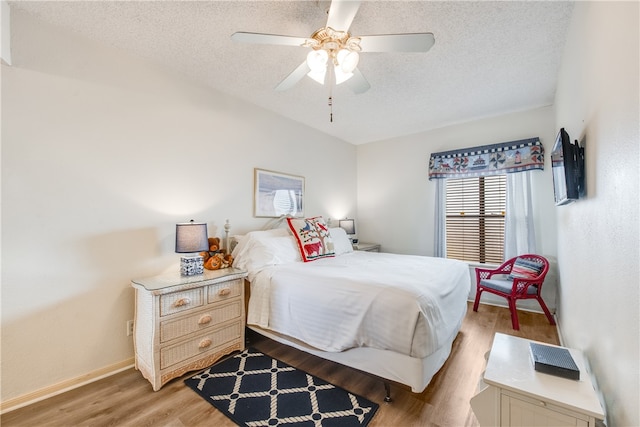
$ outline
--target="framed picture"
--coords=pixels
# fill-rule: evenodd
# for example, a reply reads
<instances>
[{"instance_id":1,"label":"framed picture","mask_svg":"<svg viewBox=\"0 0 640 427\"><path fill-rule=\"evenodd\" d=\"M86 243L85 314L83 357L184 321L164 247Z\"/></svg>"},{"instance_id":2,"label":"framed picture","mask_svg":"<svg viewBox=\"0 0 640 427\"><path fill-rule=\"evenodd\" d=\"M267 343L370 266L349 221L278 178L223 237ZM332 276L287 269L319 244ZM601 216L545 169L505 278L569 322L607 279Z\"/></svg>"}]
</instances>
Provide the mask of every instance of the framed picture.
<instances>
[{"instance_id":1,"label":"framed picture","mask_svg":"<svg viewBox=\"0 0 640 427\"><path fill-rule=\"evenodd\" d=\"M254 217L279 217L283 215L288 215L298 217L304 216L304 194L305 182L303 177L255 168L254 171Z\"/></svg>"}]
</instances>

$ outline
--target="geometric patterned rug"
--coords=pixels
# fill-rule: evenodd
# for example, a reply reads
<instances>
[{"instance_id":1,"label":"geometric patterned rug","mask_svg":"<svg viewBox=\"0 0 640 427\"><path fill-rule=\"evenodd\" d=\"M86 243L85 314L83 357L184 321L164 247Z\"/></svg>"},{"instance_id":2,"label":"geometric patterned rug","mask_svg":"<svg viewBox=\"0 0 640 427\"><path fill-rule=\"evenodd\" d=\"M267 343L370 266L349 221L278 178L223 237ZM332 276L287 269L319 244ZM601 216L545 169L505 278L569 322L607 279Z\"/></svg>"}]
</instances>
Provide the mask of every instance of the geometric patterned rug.
<instances>
[{"instance_id":1,"label":"geometric patterned rug","mask_svg":"<svg viewBox=\"0 0 640 427\"><path fill-rule=\"evenodd\" d=\"M253 349L246 350L215 365L184 381L187 385L240 426L298 426L335 427L366 426L371 420L378 409L379 405L261 353Z\"/></svg>"}]
</instances>

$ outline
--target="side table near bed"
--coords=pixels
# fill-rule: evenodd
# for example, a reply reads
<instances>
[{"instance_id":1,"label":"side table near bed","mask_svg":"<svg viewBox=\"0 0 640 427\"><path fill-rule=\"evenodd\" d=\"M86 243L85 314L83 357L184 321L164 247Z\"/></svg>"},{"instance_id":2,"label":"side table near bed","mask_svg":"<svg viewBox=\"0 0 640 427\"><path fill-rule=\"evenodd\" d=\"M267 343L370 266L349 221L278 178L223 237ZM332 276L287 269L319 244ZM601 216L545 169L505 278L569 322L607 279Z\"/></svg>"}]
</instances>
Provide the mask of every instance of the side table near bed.
<instances>
[{"instance_id":1,"label":"side table near bed","mask_svg":"<svg viewBox=\"0 0 640 427\"><path fill-rule=\"evenodd\" d=\"M480 390L471 400L471 406L481 426L559 426L573 426L594 427L599 425L605 416L585 363L583 352L567 348L580 371L579 380L568 379L536 371L532 359L529 346L532 341L513 336L496 333L480 385Z\"/></svg>"},{"instance_id":2,"label":"side table near bed","mask_svg":"<svg viewBox=\"0 0 640 427\"><path fill-rule=\"evenodd\" d=\"M237 350L243 350L245 345L244 282L247 272L233 268L216 270L205 270L203 275L183 276L178 271L157 276L133 280L132 285L135 289L135 312L134 335L135 366L152 385L154 391L159 390L165 383L190 371L206 368L224 356Z\"/></svg>"},{"instance_id":3,"label":"side table near bed","mask_svg":"<svg viewBox=\"0 0 640 427\"><path fill-rule=\"evenodd\" d=\"M353 245L354 250L358 251L379 252L380 252L380 248L381 246L380 244L372 243L366 243L360 242Z\"/></svg>"}]
</instances>

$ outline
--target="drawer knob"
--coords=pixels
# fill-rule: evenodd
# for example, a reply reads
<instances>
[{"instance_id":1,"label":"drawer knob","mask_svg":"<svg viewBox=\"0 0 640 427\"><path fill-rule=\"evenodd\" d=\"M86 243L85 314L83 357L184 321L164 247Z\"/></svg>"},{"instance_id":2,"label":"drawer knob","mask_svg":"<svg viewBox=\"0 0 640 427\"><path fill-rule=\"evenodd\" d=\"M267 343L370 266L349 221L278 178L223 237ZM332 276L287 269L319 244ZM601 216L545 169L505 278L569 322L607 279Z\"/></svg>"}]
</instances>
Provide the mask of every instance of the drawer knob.
<instances>
[{"instance_id":1,"label":"drawer knob","mask_svg":"<svg viewBox=\"0 0 640 427\"><path fill-rule=\"evenodd\" d=\"M212 343L211 339L207 339L209 338L202 340L199 344L199 348L202 349L209 347Z\"/></svg>"},{"instance_id":2,"label":"drawer knob","mask_svg":"<svg viewBox=\"0 0 640 427\"><path fill-rule=\"evenodd\" d=\"M174 307L181 307L186 305L190 303L192 301L188 298L180 298L174 302Z\"/></svg>"},{"instance_id":3,"label":"drawer knob","mask_svg":"<svg viewBox=\"0 0 640 427\"><path fill-rule=\"evenodd\" d=\"M203 325L205 325L211 322L212 321L212 317L209 315L204 315L199 319L198 324Z\"/></svg>"},{"instance_id":4,"label":"drawer knob","mask_svg":"<svg viewBox=\"0 0 640 427\"><path fill-rule=\"evenodd\" d=\"M218 293L219 296L226 296L230 294L231 292L232 291L228 288L223 288L225 289L220 289Z\"/></svg>"}]
</instances>

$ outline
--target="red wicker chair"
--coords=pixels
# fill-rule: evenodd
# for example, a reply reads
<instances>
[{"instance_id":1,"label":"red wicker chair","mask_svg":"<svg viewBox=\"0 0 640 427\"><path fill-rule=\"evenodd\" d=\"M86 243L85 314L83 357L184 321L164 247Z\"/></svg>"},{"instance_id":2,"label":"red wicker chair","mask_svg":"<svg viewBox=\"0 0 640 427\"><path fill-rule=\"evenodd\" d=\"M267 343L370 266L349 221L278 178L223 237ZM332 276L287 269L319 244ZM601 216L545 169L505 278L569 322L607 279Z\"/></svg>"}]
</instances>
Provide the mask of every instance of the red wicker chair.
<instances>
[{"instance_id":1,"label":"red wicker chair","mask_svg":"<svg viewBox=\"0 0 640 427\"><path fill-rule=\"evenodd\" d=\"M511 314L512 326L514 330L519 330L519 324L516 306L517 299L536 299L539 303L551 325L556 324L554 319L543 300L541 296L541 291L544 280L549 268L548 260L541 256L532 254L525 254L511 259L507 261L494 270L489 269L475 268L477 288L473 310L477 312L481 294L484 290L507 299ZM538 271L529 271L529 277L515 277L511 276L514 265L519 258L520 260L516 271L520 265L528 262L536 264L541 267Z\"/></svg>"}]
</instances>

